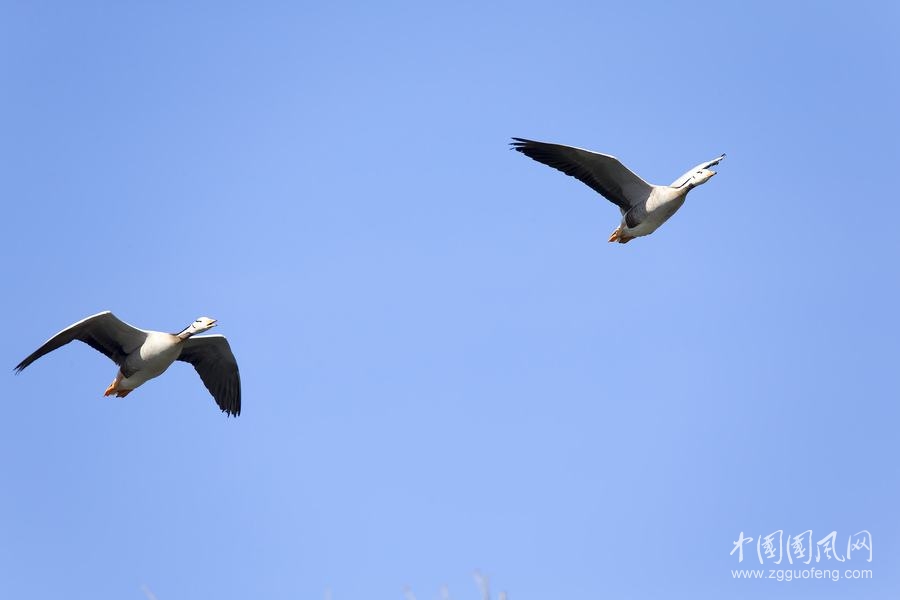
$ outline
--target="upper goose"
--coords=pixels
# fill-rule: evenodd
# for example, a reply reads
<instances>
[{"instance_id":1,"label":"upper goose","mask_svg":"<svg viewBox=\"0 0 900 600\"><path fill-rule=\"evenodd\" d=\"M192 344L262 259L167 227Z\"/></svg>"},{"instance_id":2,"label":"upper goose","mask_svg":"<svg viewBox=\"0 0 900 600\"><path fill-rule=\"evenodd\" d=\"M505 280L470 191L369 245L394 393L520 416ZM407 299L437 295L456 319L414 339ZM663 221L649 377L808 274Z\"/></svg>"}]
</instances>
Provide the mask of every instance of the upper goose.
<instances>
[{"instance_id":1,"label":"upper goose","mask_svg":"<svg viewBox=\"0 0 900 600\"><path fill-rule=\"evenodd\" d=\"M42 356L74 340L80 340L109 357L120 367L116 377L103 394L123 397L147 381L162 374L176 359L192 364L220 408L229 415L239 416L241 409L241 392L239 370L234 356L226 339L222 335L194 336L215 326L217 320L201 316L177 334L141 330L122 321L107 311L86 318L68 327L55 335L15 367L17 374Z\"/></svg>"},{"instance_id":2,"label":"upper goose","mask_svg":"<svg viewBox=\"0 0 900 600\"><path fill-rule=\"evenodd\" d=\"M608 241L626 243L634 238L651 234L680 208L690 190L708 181L717 173L709 169L725 158L725 153L715 159L698 165L681 176L668 186L651 185L627 168L616 157L573 147L512 137L511 147L537 161L557 169L578 179L618 206L622 214L621 224L613 231Z\"/></svg>"}]
</instances>

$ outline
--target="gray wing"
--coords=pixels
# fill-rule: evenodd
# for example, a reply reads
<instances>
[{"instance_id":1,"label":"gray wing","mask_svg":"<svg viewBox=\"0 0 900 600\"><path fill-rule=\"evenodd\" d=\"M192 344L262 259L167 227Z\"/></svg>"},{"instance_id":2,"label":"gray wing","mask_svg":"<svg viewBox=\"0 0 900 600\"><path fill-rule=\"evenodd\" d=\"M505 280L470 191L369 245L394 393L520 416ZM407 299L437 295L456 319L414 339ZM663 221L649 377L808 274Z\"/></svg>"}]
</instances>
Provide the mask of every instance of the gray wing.
<instances>
[{"instance_id":1,"label":"gray wing","mask_svg":"<svg viewBox=\"0 0 900 600\"><path fill-rule=\"evenodd\" d=\"M116 363L120 368L125 369L125 358L140 347L147 337L147 332L134 327L120 320L108 310L79 321L56 334L34 352L19 363L15 368L16 373L20 372L41 357L74 340L82 341L105 355Z\"/></svg>"},{"instance_id":2,"label":"gray wing","mask_svg":"<svg viewBox=\"0 0 900 600\"><path fill-rule=\"evenodd\" d=\"M552 167L578 179L618 206L624 213L647 199L653 187L623 165L616 157L569 146L548 143L513 137L512 148L537 161Z\"/></svg>"},{"instance_id":3,"label":"gray wing","mask_svg":"<svg viewBox=\"0 0 900 600\"><path fill-rule=\"evenodd\" d=\"M235 416L241 415L241 386L238 366L227 339L219 334L208 336L193 336L184 341L179 360L192 364L206 387L222 411Z\"/></svg>"},{"instance_id":4,"label":"gray wing","mask_svg":"<svg viewBox=\"0 0 900 600\"><path fill-rule=\"evenodd\" d=\"M688 181L693 174L700 170L709 168L716 165L724 159L726 155L723 153L722 155L712 160L698 165L685 173L673 182L670 187L681 187Z\"/></svg>"}]
</instances>

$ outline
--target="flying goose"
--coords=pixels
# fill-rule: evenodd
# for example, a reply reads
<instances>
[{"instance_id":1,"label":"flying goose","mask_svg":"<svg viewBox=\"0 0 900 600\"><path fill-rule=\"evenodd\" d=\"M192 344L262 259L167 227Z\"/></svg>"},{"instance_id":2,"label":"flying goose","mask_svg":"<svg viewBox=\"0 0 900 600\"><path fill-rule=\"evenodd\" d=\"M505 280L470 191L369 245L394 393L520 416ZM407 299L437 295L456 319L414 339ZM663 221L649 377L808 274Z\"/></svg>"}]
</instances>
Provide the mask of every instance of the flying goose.
<instances>
[{"instance_id":1,"label":"flying goose","mask_svg":"<svg viewBox=\"0 0 900 600\"><path fill-rule=\"evenodd\" d=\"M626 167L614 156L593 152L579 148L513 137L512 148L537 161L552 167L578 179L618 206L622 214L621 224L613 231L608 242L626 243L634 238L651 234L675 213L684 203L687 193L692 189L709 181L716 173L709 169L725 158L725 153L715 159L698 165L681 176L668 186L653 185L646 182Z\"/></svg>"},{"instance_id":2,"label":"flying goose","mask_svg":"<svg viewBox=\"0 0 900 600\"><path fill-rule=\"evenodd\" d=\"M241 392L239 371L235 358L225 337L219 335L195 336L215 326L217 320L202 316L176 334L138 329L120 320L108 310L78 321L55 335L15 367L17 374L41 357L74 340L80 340L107 356L119 366L116 377L104 392L104 396L124 397L147 381L160 375L177 359L192 364L221 410L229 415L239 416L241 409Z\"/></svg>"}]
</instances>

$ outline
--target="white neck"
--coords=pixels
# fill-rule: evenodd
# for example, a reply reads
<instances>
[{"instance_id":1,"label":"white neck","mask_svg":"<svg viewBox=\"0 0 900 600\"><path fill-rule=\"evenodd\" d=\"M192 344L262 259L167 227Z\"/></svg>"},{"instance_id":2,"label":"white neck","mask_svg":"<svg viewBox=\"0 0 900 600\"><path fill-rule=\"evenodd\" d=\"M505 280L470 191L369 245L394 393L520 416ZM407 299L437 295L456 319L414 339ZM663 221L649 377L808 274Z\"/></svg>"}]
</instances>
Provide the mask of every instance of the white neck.
<instances>
[{"instance_id":1,"label":"white neck","mask_svg":"<svg viewBox=\"0 0 900 600\"><path fill-rule=\"evenodd\" d=\"M184 341L192 336L198 332L194 328L193 323L179 333L175 335L181 340Z\"/></svg>"}]
</instances>

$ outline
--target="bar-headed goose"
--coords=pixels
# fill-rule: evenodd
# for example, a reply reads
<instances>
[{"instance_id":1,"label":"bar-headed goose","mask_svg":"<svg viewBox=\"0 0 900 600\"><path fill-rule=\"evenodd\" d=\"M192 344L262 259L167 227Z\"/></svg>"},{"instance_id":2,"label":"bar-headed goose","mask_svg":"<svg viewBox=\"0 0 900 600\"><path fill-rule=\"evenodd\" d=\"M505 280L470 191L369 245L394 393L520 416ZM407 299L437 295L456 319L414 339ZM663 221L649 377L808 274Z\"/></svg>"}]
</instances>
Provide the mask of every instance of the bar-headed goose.
<instances>
[{"instance_id":1,"label":"bar-headed goose","mask_svg":"<svg viewBox=\"0 0 900 600\"><path fill-rule=\"evenodd\" d=\"M220 335L198 336L194 335L214 327L217 320L202 316L176 334L138 329L120 320L110 312L106 311L86 318L68 327L55 335L15 367L17 374L42 356L74 340L80 340L107 356L120 367L116 376L103 395L123 397L147 381L162 374L175 360L191 363L220 408L229 415L239 416L241 409L241 390L238 366L226 338Z\"/></svg>"},{"instance_id":2,"label":"bar-headed goose","mask_svg":"<svg viewBox=\"0 0 900 600\"><path fill-rule=\"evenodd\" d=\"M716 173L709 169L725 158L725 153L715 159L698 165L684 174L668 186L649 184L626 167L616 157L573 147L513 137L512 148L537 161L552 167L578 179L618 206L622 214L621 224L613 232L608 241L626 243L634 238L651 234L677 211L684 203L687 193L693 188L709 181Z\"/></svg>"}]
</instances>

